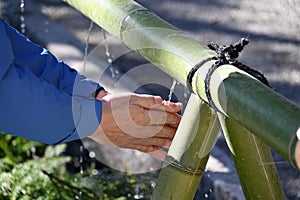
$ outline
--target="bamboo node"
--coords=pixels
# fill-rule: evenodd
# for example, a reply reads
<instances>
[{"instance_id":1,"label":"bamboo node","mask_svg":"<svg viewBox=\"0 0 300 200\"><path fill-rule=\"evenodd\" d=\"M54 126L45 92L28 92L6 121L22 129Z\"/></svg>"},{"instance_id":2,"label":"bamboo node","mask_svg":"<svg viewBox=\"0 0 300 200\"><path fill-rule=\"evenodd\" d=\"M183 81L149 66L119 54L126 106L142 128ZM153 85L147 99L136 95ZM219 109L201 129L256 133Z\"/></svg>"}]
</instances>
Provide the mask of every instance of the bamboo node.
<instances>
[{"instance_id":1,"label":"bamboo node","mask_svg":"<svg viewBox=\"0 0 300 200\"><path fill-rule=\"evenodd\" d=\"M123 36L123 30L125 26L126 23L131 16L132 15L135 13L140 12L146 12L150 13L152 12L146 9L141 7L142 8L140 8L133 10L126 15L121 22L119 33L121 41L124 42L125 42Z\"/></svg>"},{"instance_id":2,"label":"bamboo node","mask_svg":"<svg viewBox=\"0 0 300 200\"><path fill-rule=\"evenodd\" d=\"M177 168L189 173L196 174L200 174L200 175L204 173L204 170L200 169L192 169L192 168L181 165L178 163L174 162L170 162L169 164Z\"/></svg>"}]
</instances>

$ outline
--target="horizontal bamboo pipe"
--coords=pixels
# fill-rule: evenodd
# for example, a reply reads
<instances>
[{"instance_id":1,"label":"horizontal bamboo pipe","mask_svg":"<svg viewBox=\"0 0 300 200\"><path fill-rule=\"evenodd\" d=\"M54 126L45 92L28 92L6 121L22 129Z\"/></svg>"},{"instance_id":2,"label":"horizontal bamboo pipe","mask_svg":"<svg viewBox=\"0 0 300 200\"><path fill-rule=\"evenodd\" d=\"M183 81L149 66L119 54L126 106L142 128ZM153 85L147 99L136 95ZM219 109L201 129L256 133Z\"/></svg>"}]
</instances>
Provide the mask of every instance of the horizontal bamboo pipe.
<instances>
[{"instance_id":1,"label":"horizontal bamboo pipe","mask_svg":"<svg viewBox=\"0 0 300 200\"><path fill-rule=\"evenodd\" d=\"M71 5L80 11L100 26L120 39L130 48L136 51L144 57L181 83L185 85L187 76L192 67L206 59L215 55L215 53L202 46L196 41L161 19L153 13L135 2L131 0L91 0L87 1L77 0L65 0ZM212 75L210 83L210 90L213 102L216 104L217 108L227 116L235 120L260 138L296 167L300 170L299 153L299 142L297 137L295 137L297 131L300 126L300 111L299 107L284 98L248 75L244 72L231 65L226 65L218 68ZM209 69L212 65L213 61L206 63L199 69L194 78L192 84L193 91L203 99L207 101L204 81Z\"/></svg>"}]
</instances>

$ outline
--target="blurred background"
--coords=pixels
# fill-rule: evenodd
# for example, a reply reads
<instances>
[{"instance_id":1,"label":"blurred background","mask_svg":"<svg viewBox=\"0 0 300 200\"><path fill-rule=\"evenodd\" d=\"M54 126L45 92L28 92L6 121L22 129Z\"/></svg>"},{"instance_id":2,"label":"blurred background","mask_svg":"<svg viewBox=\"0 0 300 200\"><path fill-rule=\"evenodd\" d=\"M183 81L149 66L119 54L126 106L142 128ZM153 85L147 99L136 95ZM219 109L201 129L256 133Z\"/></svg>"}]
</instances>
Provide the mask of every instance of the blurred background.
<instances>
[{"instance_id":1,"label":"blurred background","mask_svg":"<svg viewBox=\"0 0 300 200\"><path fill-rule=\"evenodd\" d=\"M149 199L159 172L159 163L135 152L128 152L124 154L114 150L98 149L92 141L76 141L63 145L53 147L31 141L2 134L0 138L0 199L79 199ZM151 0L138 0L137 2L148 8L167 21L188 34L204 45L211 41L221 44L231 44L243 37L248 37L250 43L238 59L244 63L262 72L267 78L274 89L294 103L300 106L300 25L299 21L300 11L300 1L294 0L279 1L281 0L239 1L229 0L225 1L217 0ZM114 57L115 50L119 48L121 43L64 2L59 0L0 0L0 15L14 27L23 33L33 41L47 48L55 55L83 73L94 73L89 71L93 67L85 64L96 57L106 63ZM194 199L244 199L241 190L224 138L220 135L196 195ZM149 73L140 74L140 77L130 77L136 81L153 80L154 84L147 84L137 88L136 92L155 94L161 95L164 99L168 100L173 80L153 66L149 66ZM288 199L295 200L300 199L300 173L273 151L273 155L283 187ZM102 79L110 85L114 75L118 77L136 67L148 62L133 53L128 53L125 57L113 63L113 68L107 69L107 75ZM184 88L180 85L176 85L172 100L184 101ZM123 172L130 168L134 172L148 172L140 174ZM147 159L148 164L146 169L141 158ZM125 154L130 159L133 159L129 162L123 159ZM102 153L102 158L97 158L98 152Z\"/></svg>"}]
</instances>

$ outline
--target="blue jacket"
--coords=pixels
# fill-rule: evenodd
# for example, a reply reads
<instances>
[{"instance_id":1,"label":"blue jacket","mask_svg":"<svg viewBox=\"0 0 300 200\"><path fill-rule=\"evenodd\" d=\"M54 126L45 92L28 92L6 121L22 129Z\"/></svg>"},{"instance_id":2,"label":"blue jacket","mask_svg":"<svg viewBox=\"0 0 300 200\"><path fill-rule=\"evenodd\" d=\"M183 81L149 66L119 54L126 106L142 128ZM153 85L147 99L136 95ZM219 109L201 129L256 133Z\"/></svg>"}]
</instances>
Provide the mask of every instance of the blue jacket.
<instances>
[{"instance_id":1,"label":"blue jacket","mask_svg":"<svg viewBox=\"0 0 300 200\"><path fill-rule=\"evenodd\" d=\"M100 85L88 79L64 63L59 61L49 52L45 49L33 43L1 19L0 20L0 123L0 132L2 132L15 135L49 144L56 144L86 137L93 133L99 125L101 118L102 106L101 101L96 100L90 95L98 89Z\"/></svg>"}]
</instances>

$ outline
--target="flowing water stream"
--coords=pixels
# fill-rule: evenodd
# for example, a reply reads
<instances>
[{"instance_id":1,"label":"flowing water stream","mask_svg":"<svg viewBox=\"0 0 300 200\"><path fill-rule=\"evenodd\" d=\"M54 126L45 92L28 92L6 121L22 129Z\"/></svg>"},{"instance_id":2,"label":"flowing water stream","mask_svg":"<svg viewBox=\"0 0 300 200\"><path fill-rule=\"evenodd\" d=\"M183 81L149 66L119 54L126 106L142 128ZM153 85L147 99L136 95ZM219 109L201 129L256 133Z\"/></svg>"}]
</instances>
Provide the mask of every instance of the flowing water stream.
<instances>
[{"instance_id":1,"label":"flowing water stream","mask_svg":"<svg viewBox=\"0 0 300 200\"><path fill-rule=\"evenodd\" d=\"M118 70L113 66L113 61L114 57L111 53L108 42L107 37L106 31L103 28L102 30L103 40L105 49L105 53L107 61L109 65L109 71L110 69L112 79L116 81L117 80L118 80L120 74Z\"/></svg>"},{"instance_id":2,"label":"flowing water stream","mask_svg":"<svg viewBox=\"0 0 300 200\"><path fill-rule=\"evenodd\" d=\"M171 84L170 91L168 97L168 101L171 101L173 93L174 93L177 82L176 79L173 79L172 86Z\"/></svg>"},{"instance_id":3,"label":"flowing water stream","mask_svg":"<svg viewBox=\"0 0 300 200\"><path fill-rule=\"evenodd\" d=\"M19 15L20 23L20 30L23 35L27 34L26 33L26 29L25 14L25 0L20 0L19 6L20 16ZM30 143L31 147L30 148L30 152L27 153L31 154L32 158L35 158L36 156L36 147L33 141L31 142Z\"/></svg>"},{"instance_id":4,"label":"flowing water stream","mask_svg":"<svg viewBox=\"0 0 300 200\"><path fill-rule=\"evenodd\" d=\"M25 35L26 34L26 30L25 15L25 0L20 0L19 9L20 7L20 27L21 33Z\"/></svg>"},{"instance_id":5,"label":"flowing water stream","mask_svg":"<svg viewBox=\"0 0 300 200\"><path fill-rule=\"evenodd\" d=\"M90 38L92 29L94 24L92 20L91 20L89 28L88 27L88 32L85 44L84 55L83 64L82 73L85 74L86 72L86 66L88 53L89 47Z\"/></svg>"}]
</instances>

